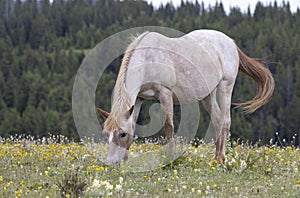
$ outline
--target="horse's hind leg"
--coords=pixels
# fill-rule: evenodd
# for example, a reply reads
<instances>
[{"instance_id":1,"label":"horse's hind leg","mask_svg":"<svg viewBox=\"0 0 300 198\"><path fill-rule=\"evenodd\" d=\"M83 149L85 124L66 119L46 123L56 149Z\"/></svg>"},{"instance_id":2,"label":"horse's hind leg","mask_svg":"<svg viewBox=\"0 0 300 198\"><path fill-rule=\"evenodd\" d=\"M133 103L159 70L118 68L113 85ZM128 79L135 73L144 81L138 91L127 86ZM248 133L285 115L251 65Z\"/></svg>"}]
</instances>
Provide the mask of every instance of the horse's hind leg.
<instances>
[{"instance_id":1,"label":"horse's hind leg","mask_svg":"<svg viewBox=\"0 0 300 198\"><path fill-rule=\"evenodd\" d=\"M220 141L225 137L222 137L223 127L223 119L222 112L217 99L217 88L213 91L212 91L210 95L205 98L202 102L205 108L210 115L212 124L216 135L216 152L215 157L221 164L224 160L226 155L222 156L221 151L223 141Z\"/></svg>"},{"instance_id":2,"label":"horse's hind leg","mask_svg":"<svg viewBox=\"0 0 300 198\"><path fill-rule=\"evenodd\" d=\"M223 80L219 84L215 90L203 101L204 106L211 116L211 120L215 130L216 134L216 154L215 156L216 160L223 164L225 157L226 143L231 123L230 112L231 102L231 98L234 82Z\"/></svg>"},{"instance_id":3,"label":"horse's hind leg","mask_svg":"<svg viewBox=\"0 0 300 198\"><path fill-rule=\"evenodd\" d=\"M218 87L217 95L217 99L221 110L221 114L222 118L220 134L217 134L216 147L216 159L221 162L225 160L225 154L227 138L229 133L231 122L230 110L231 106L231 100L234 83L234 81L228 81L225 80L221 81Z\"/></svg>"}]
</instances>

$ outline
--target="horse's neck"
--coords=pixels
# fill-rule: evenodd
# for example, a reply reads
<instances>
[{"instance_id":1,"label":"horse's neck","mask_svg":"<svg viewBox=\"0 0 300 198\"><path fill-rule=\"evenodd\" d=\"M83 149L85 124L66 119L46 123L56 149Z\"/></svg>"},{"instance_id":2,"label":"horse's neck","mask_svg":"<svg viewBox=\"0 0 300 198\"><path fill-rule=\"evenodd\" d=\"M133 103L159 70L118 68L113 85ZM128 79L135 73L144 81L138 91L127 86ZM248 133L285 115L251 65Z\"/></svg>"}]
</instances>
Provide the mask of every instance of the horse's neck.
<instances>
[{"instance_id":1,"label":"horse's neck","mask_svg":"<svg viewBox=\"0 0 300 198\"><path fill-rule=\"evenodd\" d=\"M124 113L130 109L135 103L139 90L139 88L134 90L130 89L128 90L125 82L118 79L115 86L113 94L112 105L111 113L115 115L117 117L124 115Z\"/></svg>"},{"instance_id":2,"label":"horse's neck","mask_svg":"<svg viewBox=\"0 0 300 198\"><path fill-rule=\"evenodd\" d=\"M121 100L120 101L116 100L116 102L125 101L131 104L126 104L131 106L133 106L137 98L137 96L140 90L141 83L140 79L141 77L141 73L135 68L131 66L130 65L131 59L139 43L148 33L149 32L144 32L144 33L135 38L134 38L133 42L129 45L124 55L121 66L119 72L118 77L115 88L117 88L116 97Z\"/></svg>"},{"instance_id":3,"label":"horse's neck","mask_svg":"<svg viewBox=\"0 0 300 198\"><path fill-rule=\"evenodd\" d=\"M131 99L132 105L134 105L138 95L141 89L144 79L144 75L142 71L139 70L142 68L141 66L137 67L129 63L128 66L125 79L124 81L125 87L125 89L127 93Z\"/></svg>"}]
</instances>

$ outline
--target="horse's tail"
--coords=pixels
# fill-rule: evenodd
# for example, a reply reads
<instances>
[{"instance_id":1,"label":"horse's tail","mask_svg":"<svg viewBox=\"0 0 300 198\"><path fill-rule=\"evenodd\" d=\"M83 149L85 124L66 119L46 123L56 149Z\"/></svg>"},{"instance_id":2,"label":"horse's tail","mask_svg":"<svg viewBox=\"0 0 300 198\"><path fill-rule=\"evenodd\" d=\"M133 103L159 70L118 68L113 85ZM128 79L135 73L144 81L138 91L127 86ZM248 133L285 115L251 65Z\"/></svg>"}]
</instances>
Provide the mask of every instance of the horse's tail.
<instances>
[{"instance_id":1,"label":"horse's tail","mask_svg":"<svg viewBox=\"0 0 300 198\"><path fill-rule=\"evenodd\" d=\"M249 57L245 54L237 47L238 52L239 56L239 70L251 78L255 81L256 81L257 86L257 90L256 95L252 100L240 103L234 104L238 107L239 107L243 108L247 113L252 113L262 106L268 102L272 95L274 90L275 84L274 79L271 73L267 68L263 66L263 64L258 61L254 59Z\"/></svg>"}]
</instances>

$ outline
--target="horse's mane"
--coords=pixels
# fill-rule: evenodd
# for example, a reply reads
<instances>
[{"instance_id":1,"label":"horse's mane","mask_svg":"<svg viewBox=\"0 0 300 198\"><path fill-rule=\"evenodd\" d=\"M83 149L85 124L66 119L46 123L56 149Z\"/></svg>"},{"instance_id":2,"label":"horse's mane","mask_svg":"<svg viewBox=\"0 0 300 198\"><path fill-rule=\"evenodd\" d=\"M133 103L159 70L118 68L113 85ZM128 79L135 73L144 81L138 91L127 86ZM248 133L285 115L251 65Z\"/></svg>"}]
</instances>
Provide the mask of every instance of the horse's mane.
<instances>
[{"instance_id":1,"label":"horse's mane","mask_svg":"<svg viewBox=\"0 0 300 198\"><path fill-rule=\"evenodd\" d=\"M148 33L149 32L145 32L132 38L132 42L131 43L126 50L124 55L118 75L114 89L112 99L111 118L113 123L118 122L122 119L123 116L126 111L128 111L133 104L134 101L131 101L131 98L128 93L125 86L126 82L126 74L128 67L129 62L131 57L137 46L140 42Z\"/></svg>"}]
</instances>

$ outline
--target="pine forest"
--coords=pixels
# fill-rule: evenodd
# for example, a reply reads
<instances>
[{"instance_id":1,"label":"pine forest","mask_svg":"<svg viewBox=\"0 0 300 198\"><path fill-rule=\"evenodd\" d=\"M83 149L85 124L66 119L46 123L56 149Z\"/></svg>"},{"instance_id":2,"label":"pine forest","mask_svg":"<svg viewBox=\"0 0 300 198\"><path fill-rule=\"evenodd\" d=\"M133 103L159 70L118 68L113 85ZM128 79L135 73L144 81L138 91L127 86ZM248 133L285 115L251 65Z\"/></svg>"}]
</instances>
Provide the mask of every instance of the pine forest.
<instances>
[{"instance_id":1,"label":"pine forest","mask_svg":"<svg viewBox=\"0 0 300 198\"><path fill-rule=\"evenodd\" d=\"M299 144L300 124L300 9L292 13L288 1L278 2L267 5L257 3L254 13L241 11L238 7L231 8L230 12L226 13L222 3L217 3L206 8L205 2L197 2L193 3L182 1L180 6L176 7L170 2L157 8L145 1L139 0L28 0L0 0L0 136L5 137L24 134L39 138L53 134L60 134L75 140L78 136L74 123L72 109L72 89L77 70L90 49L109 36L126 29L144 26L160 26L172 28L186 33L198 29L215 29L225 33L235 40L238 46L249 56L261 59L271 71L276 81L276 87L271 101L253 114L244 114L241 110L232 108L232 115L231 138L256 143L266 144L277 139L283 144ZM115 83L122 56L113 62L102 77L105 82L97 90L95 105L110 110L111 97L102 97L103 93L111 93ZM256 92L255 83L239 73L233 95L233 102L238 102L252 98ZM208 126L208 115L202 107L203 116L199 122L198 137L201 138ZM143 107L139 120L146 123L149 118L147 107L148 103ZM99 115L99 125L104 124L102 119ZM180 120L177 115L173 120Z\"/></svg>"}]
</instances>

